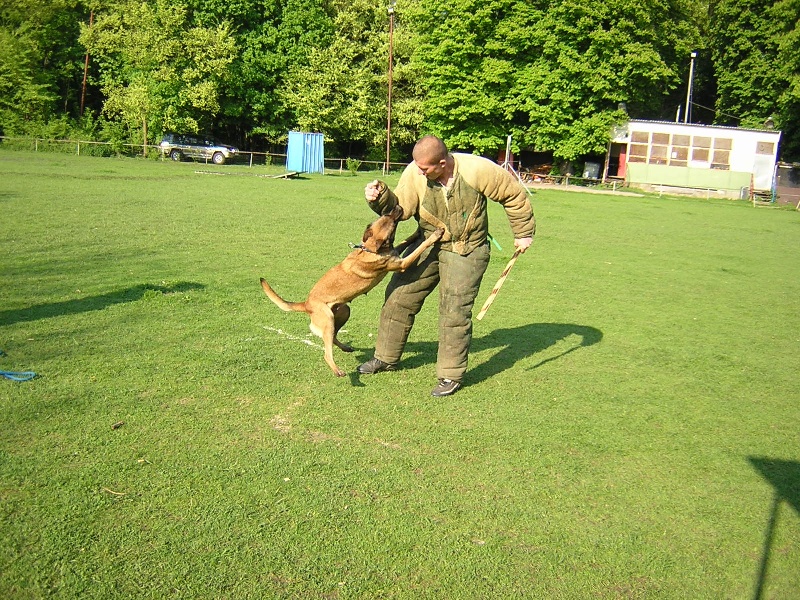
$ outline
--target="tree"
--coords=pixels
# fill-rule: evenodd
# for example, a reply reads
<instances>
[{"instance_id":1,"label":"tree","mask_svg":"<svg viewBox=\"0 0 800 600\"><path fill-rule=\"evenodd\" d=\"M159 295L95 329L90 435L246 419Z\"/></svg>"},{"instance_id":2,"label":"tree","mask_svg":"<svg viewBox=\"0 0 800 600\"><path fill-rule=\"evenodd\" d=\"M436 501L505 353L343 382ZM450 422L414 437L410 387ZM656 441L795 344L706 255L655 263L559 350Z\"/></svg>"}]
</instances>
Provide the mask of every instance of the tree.
<instances>
[{"instance_id":1,"label":"tree","mask_svg":"<svg viewBox=\"0 0 800 600\"><path fill-rule=\"evenodd\" d=\"M800 162L800 101L800 0L781 0L772 6L769 13L778 25L777 33L778 37L776 68L776 74L785 83L776 101L776 112L777 124L782 131L782 143L781 156L784 160Z\"/></svg>"},{"instance_id":2,"label":"tree","mask_svg":"<svg viewBox=\"0 0 800 600\"><path fill-rule=\"evenodd\" d=\"M717 0L711 4L711 40L718 93L716 104L717 123L756 128L764 127L769 119L783 131L782 156L787 159L800 159L800 132L797 119L800 107L800 32L797 27L800 16L800 2L796 0Z\"/></svg>"},{"instance_id":3,"label":"tree","mask_svg":"<svg viewBox=\"0 0 800 600\"><path fill-rule=\"evenodd\" d=\"M292 69L280 93L280 97L287 107L291 107L294 115L294 123L300 130L324 132L327 138L334 141L351 141L374 142L376 127L380 122L380 116L383 112L373 101L374 91L368 71L354 59L352 47L339 38L329 48L313 49L310 54L310 64Z\"/></svg>"},{"instance_id":4,"label":"tree","mask_svg":"<svg viewBox=\"0 0 800 600\"><path fill-rule=\"evenodd\" d=\"M220 127L235 133L236 137L263 137L269 143L284 142L292 121L293 108L282 101L279 92L292 72L308 63L310 53L316 48L329 47L333 39L333 30L326 0L188 0L192 17L197 24L208 26L224 20L233 24L232 31L237 50L235 58L229 68L229 78L225 81L219 121Z\"/></svg>"},{"instance_id":5,"label":"tree","mask_svg":"<svg viewBox=\"0 0 800 600\"><path fill-rule=\"evenodd\" d=\"M78 115L79 70L77 66L82 63L82 49L77 42L78 25L88 13L78 0L0 0L0 125L6 132L23 133L31 129L37 129L60 112Z\"/></svg>"},{"instance_id":6,"label":"tree","mask_svg":"<svg viewBox=\"0 0 800 600\"><path fill-rule=\"evenodd\" d=\"M124 0L99 14L93 27L83 27L81 40L99 65L101 85L105 96L104 112L111 117L120 119L132 135L138 130L143 144L148 144L150 124L160 132L168 129L194 132L211 125L211 120L219 111L220 85L227 75L227 67L234 58L234 45L228 24L224 22L213 27L191 27L187 21L186 10L182 4L161 0L149 4L138 0Z\"/></svg>"},{"instance_id":7,"label":"tree","mask_svg":"<svg viewBox=\"0 0 800 600\"><path fill-rule=\"evenodd\" d=\"M531 3L514 0L455 0L432 12L420 4L413 5L409 16L410 26L418 32L411 65L421 74L419 88L422 99L425 132L439 135L453 148L474 149L480 152L495 150L503 145L510 126L506 111L515 82L517 68L525 63L526 32L530 30L529 24L542 14Z\"/></svg>"},{"instance_id":8,"label":"tree","mask_svg":"<svg viewBox=\"0 0 800 600\"><path fill-rule=\"evenodd\" d=\"M627 116L618 107L624 101L631 115L646 116L660 113L665 97L678 86L681 60L698 43L699 31L684 0L616 0L588 2L568 0L530 2L519 0L455 0L437 13L422 17L420 30L430 30L415 59L429 68L425 86L426 127L444 136L449 144L485 152L503 147L507 135L512 132L516 146L552 151L556 158L568 161L587 154L603 152L609 140L612 125Z\"/></svg>"},{"instance_id":9,"label":"tree","mask_svg":"<svg viewBox=\"0 0 800 600\"><path fill-rule=\"evenodd\" d=\"M776 34L776 25L769 16L769 7L774 3L770 0L720 0L711 3L711 25L712 53L717 79L717 123L749 127L762 126L764 122L775 110L775 104L783 84L774 72L778 41Z\"/></svg>"},{"instance_id":10,"label":"tree","mask_svg":"<svg viewBox=\"0 0 800 600\"><path fill-rule=\"evenodd\" d=\"M622 0L586 3L575 0L564 0L551 7L534 28L531 44L535 47L536 58L520 71L520 83L515 92L516 110L526 116L530 125L523 134L535 147L553 150L555 157L570 161L584 155L603 152L609 140L611 127L627 116L618 109L623 102L632 116L659 116L664 98L679 84L679 55L687 56L699 34L688 25L688 15L677 2Z\"/></svg>"},{"instance_id":11,"label":"tree","mask_svg":"<svg viewBox=\"0 0 800 600\"><path fill-rule=\"evenodd\" d=\"M305 130L324 132L329 139L349 144L353 142L377 149L385 148L386 143L388 42L386 8L365 0L336 4L333 24L338 34L332 43L312 50L308 62L291 69L280 94L287 107L291 107L295 125ZM395 95L393 106L398 117L393 119L393 136L402 143L409 136L405 130L408 120L404 115L403 72L400 67L398 77L394 78L399 94ZM402 59L394 63L402 64Z\"/></svg>"},{"instance_id":12,"label":"tree","mask_svg":"<svg viewBox=\"0 0 800 600\"><path fill-rule=\"evenodd\" d=\"M38 68L38 55L36 43L25 35L14 35L5 28L0 28L0 132L7 134L26 132L26 123L33 121L41 121L48 113L55 99L50 87Z\"/></svg>"}]
</instances>

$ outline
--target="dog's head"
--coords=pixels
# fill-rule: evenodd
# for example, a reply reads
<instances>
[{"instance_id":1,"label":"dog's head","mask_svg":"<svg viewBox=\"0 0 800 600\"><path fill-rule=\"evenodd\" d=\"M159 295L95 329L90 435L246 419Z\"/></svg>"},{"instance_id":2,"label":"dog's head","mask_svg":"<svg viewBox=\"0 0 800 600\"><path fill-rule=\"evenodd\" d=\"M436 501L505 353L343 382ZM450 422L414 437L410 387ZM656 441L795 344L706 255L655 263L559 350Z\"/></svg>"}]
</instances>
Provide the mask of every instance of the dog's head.
<instances>
[{"instance_id":1,"label":"dog's head","mask_svg":"<svg viewBox=\"0 0 800 600\"><path fill-rule=\"evenodd\" d=\"M389 251L393 248L397 224L403 215L403 209L399 206L395 206L392 210L385 214L369 225L367 227L362 238L362 242L365 249L376 253Z\"/></svg>"}]
</instances>

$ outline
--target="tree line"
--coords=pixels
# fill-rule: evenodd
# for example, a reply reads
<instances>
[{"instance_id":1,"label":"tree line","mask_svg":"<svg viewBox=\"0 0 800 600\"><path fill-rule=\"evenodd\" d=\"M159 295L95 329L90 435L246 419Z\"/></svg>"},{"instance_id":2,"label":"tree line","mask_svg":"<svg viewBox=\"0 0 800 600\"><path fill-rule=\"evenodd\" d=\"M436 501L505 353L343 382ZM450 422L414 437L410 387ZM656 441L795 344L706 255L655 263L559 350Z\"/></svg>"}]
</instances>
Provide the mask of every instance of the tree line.
<instances>
[{"instance_id":1,"label":"tree line","mask_svg":"<svg viewBox=\"0 0 800 600\"><path fill-rule=\"evenodd\" d=\"M439 134L451 147L496 156L511 134L515 148L550 153L562 163L605 152L612 127L628 118L694 122L752 128L774 127L782 131L781 160L800 162L800 0L451 0L446 4L425 0L399 0L391 5L369 0L0 0L0 129L4 135L75 136L129 143L157 143L164 131L211 134L253 151L284 146L288 130L324 132L327 149L340 155L382 160L386 156L389 57L391 51L391 160L407 160L409 147L421 133ZM688 109L690 54L695 52Z\"/></svg>"}]
</instances>

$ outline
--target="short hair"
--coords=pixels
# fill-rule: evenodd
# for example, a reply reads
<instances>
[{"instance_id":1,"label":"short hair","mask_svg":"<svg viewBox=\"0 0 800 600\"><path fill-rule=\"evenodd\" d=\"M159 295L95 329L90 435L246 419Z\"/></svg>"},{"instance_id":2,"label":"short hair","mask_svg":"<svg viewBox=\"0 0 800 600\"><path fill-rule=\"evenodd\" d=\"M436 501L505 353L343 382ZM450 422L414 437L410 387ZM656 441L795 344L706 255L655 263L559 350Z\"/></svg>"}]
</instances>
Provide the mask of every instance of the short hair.
<instances>
[{"instance_id":1,"label":"short hair","mask_svg":"<svg viewBox=\"0 0 800 600\"><path fill-rule=\"evenodd\" d=\"M423 159L432 163L438 162L447 158L448 154L448 149L444 142L436 136L432 135L425 135L416 142L412 154L414 160Z\"/></svg>"}]
</instances>

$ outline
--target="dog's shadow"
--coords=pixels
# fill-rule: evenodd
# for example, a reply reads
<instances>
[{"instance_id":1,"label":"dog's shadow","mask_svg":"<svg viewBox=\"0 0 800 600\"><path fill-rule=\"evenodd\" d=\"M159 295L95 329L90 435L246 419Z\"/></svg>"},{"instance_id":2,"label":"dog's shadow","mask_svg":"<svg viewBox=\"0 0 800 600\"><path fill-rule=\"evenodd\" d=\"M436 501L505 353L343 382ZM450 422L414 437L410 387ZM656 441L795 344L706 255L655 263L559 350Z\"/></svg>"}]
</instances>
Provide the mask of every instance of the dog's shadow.
<instances>
[{"instance_id":1,"label":"dog's shadow","mask_svg":"<svg viewBox=\"0 0 800 600\"><path fill-rule=\"evenodd\" d=\"M489 359L469 370L467 374L470 383L477 383L488 379L512 367L520 361L534 356L573 336L580 338L574 345L555 355L544 358L527 369L533 369L563 357L572 352L599 343L603 336L601 331L593 327L575 324L555 323L535 323L513 328L494 330L483 336L473 336L471 354L493 349L498 349ZM438 349L438 342L432 341L416 342L412 341L406 344L404 356L400 363L400 368L409 369L435 363ZM352 380L354 385L362 385L356 373ZM365 355L362 360L367 360L371 356Z\"/></svg>"}]
</instances>

